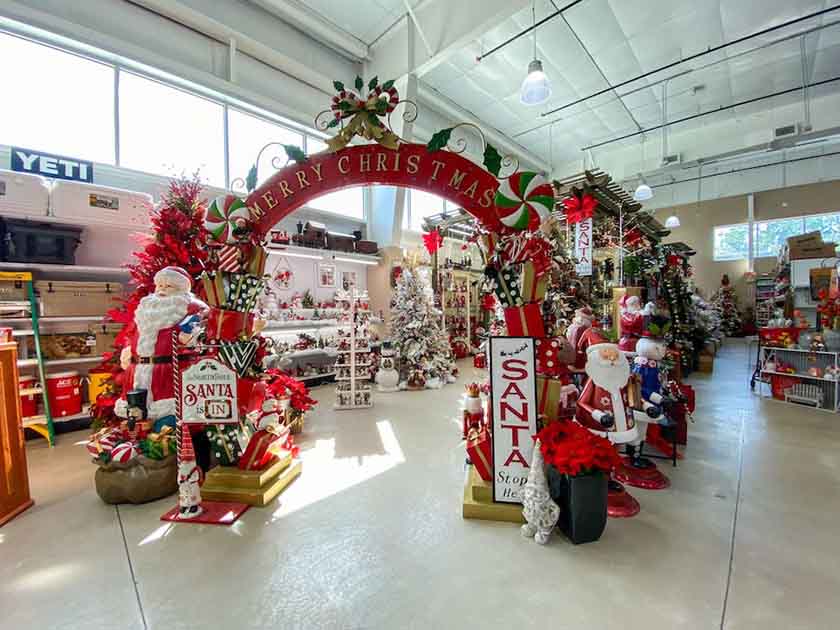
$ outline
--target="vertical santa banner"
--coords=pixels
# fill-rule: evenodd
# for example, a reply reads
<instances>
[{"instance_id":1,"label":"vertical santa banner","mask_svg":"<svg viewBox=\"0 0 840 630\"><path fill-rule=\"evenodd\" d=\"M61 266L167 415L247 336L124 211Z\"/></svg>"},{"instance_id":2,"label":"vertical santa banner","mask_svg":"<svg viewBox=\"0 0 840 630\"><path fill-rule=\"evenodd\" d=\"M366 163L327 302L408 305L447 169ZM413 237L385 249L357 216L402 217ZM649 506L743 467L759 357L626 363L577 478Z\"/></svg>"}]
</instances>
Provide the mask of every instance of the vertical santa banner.
<instances>
[{"instance_id":1,"label":"vertical santa banner","mask_svg":"<svg viewBox=\"0 0 840 630\"><path fill-rule=\"evenodd\" d=\"M575 226L575 234L574 257L576 261L576 272L579 277L592 276L593 266L592 258L593 250L593 217L597 202L591 194L580 192L573 188L573 194L562 201L566 212L567 224Z\"/></svg>"},{"instance_id":2,"label":"vertical santa banner","mask_svg":"<svg viewBox=\"0 0 840 630\"><path fill-rule=\"evenodd\" d=\"M537 432L536 371L533 337L490 337L491 400L493 424L493 481L494 501L505 503L521 503L519 492L527 480L534 447L532 436Z\"/></svg>"}]
</instances>

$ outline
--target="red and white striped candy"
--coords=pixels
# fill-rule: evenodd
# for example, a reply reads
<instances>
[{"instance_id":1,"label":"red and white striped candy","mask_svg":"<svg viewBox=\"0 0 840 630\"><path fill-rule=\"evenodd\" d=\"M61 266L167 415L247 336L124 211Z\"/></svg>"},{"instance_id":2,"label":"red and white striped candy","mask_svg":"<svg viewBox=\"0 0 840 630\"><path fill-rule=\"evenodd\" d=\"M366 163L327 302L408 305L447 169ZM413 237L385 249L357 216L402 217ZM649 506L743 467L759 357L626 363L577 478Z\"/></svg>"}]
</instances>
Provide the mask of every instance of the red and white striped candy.
<instances>
[{"instance_id":1,"label":"red and white striped candy","mask_svg":"<svg viewBox=\"0 0 840 630\"><path fill-rule=\"evenodd\" d=\"M111 452L111 461L119 463L127 463L138 456L138 451L136 445L131 442L124 442L115 446Z\"/></svg>"},{"instance_id":2,"label":"red and white striped candy","mask_svg":"<svg viewBox=\"0 0 840 630\"><path fill-rule=\"evenodd\" d=\"M243 200L233 195L216 197L208 206L204 224L205 228L215 242L223 244L236 242L234 235L234 229L239 224L250 220L250 211Z\"/></svg>"},{"instance_id":3,"label":"red and white striped candy","mask_svg":"<svg viewBox=\"0 0 840 630\"><path fill-rule=\"evenodd\" d=\"M231 245L227 245L220 250L218 268L221 271L233 273L242 271L242 257L240 249L236 246Z\"/></svg>"},{"instance_id":4,"label":"red and white striped candy","mask_svg":"<svg viewBox=\"0 0 840 630\"><path fill-rule=\"evenodd\" d=\"M92 456L97 457L102 453L110 453L116 445L116 439L111 435L105 435L103 436L95 436L87 443L86 448Z\"/></svg>"}]
</instances>

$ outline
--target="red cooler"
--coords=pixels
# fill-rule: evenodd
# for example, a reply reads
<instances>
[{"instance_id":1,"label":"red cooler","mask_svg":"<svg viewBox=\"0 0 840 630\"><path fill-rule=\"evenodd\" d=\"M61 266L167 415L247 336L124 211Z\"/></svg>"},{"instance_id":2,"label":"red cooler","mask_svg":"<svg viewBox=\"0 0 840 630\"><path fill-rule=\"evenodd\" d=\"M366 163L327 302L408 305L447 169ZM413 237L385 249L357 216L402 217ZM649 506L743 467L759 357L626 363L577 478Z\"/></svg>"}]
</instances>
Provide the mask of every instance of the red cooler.
<instances>
[{"instance_id":1,"label":"red cooler","mask_svg":"<svg viewBox=\"0 0 840 630\"><path fill-rule=\"evenodd\" d=\"M47 374L47 390L51 414L55 418L77 414L81 412L82 406L80 378L77 371Z\"/></svg>"},{"instance_id":2,"label":"red cooler","mask_svg":"<svg viewBox=\"0 0 840 630\"><path fill-rule=\"evenodd\" d=\"M26 395L21 395L21 413L24 418L37 415L37 403L36 394L28 394ZM20 376L19 381L19 387L21 390L35 388L37 381L35 376Z\"/></svg>"}]
</instances>

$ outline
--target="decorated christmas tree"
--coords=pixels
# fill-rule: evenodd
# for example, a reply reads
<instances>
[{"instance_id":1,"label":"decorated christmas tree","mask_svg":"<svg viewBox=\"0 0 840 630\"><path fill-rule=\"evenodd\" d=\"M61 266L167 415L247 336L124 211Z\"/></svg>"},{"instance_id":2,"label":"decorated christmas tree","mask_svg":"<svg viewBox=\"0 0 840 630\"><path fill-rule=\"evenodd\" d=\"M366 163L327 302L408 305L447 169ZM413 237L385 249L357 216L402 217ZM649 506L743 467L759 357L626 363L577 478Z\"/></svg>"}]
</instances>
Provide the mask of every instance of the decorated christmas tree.
<instances>
[{"instance_id":1,"label":"decorated christmas tree","mask_svg":"<svg viewBox=\"0 0 840 630\"><path fill-rule=\"evenodd\" d=\"M399 367L401 381L406 382L409 387L418 388L423 386L431 388L440 387L451 380L456 369L447 337L441 326L441 312L434 307L430 288L424 285L414 269L404 269L398 280L391 306L391 337L398 349L400 358Z\"/></svg>"},{"instance_id":2,"label":"decorated christmas tree","mask_svg":"<svg viewBox=\"0 0 840 630\"><path fill-rule=\"evenodd\" d=\"M724 274L721 280L721 286L715 294L713 298L713 303L720 316L721 323L720 326L721 331L727 336L735 336L741 334L742 326L741 316L738 310L737 299L733 288L730 283L728 275Z\"/></svg>"}]
</instances>

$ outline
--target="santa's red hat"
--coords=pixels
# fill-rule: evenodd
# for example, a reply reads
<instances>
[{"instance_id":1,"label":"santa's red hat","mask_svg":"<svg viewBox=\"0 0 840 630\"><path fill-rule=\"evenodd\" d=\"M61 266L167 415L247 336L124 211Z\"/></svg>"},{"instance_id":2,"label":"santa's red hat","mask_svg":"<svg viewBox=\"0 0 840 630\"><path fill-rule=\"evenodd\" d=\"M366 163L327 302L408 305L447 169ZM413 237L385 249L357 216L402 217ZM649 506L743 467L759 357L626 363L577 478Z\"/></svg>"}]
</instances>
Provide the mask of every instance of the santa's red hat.
<instances>
[{"instance_id":1,"label":"santa's red hat","mask_svg":"<svg viewBox=\"0 0 840 630\"><path fill-rule=\"evenodd\" d=\"M158 271L154 276L154 280L165 279L175 284L179 287L188 292L192 287L192 279L186 270L176 266L167 266Z\"/></svg>"},{"instance_id":2,"label":"santa's red hat","mask_svg":"<svg viewBox=\"0 0 840 630\"><path fill-rule=\"evenodd\" d=\"M594 316L593 312L589 306L584 306L575 310L575 315L592 319Z\"/></svg>"},{"instance_id":3,"label":"santa's red hat","mask_svg":"<svg viewBox=\"0 0 840 630\"><path fill-rule=\"evenodd\" d=\"M195 455L189 427L182 424L181 427L181 442L179 452L179 462L195 462Z\"/></svg>"}]
</instances>

